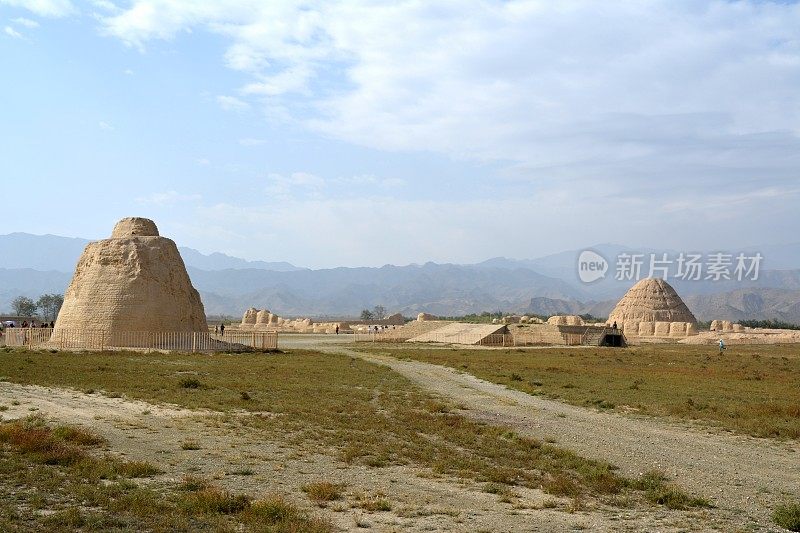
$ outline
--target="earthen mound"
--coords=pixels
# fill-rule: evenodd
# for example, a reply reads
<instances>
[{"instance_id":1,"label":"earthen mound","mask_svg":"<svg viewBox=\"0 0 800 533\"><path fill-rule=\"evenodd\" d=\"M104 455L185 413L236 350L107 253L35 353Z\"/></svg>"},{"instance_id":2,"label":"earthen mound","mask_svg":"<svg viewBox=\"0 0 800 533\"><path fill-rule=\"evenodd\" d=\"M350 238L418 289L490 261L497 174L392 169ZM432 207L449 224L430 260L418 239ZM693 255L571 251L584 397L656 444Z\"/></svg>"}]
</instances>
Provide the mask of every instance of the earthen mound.
<instances>
[{"instance_id":1,"label":"earthen mound","mask_svg":"<svg viewBox=\"0 0 800 533\"><path fill-rule=\"evenodd\" d=\"M626 322L683 322L692 324L696 326L697 320L673 288L665 280L654 278L649 278L639 281L622 298L609 316L608 323L612 325L615 321L620 327ZM667 324L667 336L670 328Z\"/></svg>"},{"instance_id":2,"label":"earthen mound","mask_svg":"<svg viewBox=\"0 0 800 533\"><path fill-rule=\"evenodd\" d=\"M116 223L111 238L90 243L86 247L77 265L55 325L55 330L98 331L130 331L171 332L208 331L203 305L199 295L192 285L176 245L172 240L160 236L154 221L142 218L126 218Z\"/></svg>"}]
</instances>

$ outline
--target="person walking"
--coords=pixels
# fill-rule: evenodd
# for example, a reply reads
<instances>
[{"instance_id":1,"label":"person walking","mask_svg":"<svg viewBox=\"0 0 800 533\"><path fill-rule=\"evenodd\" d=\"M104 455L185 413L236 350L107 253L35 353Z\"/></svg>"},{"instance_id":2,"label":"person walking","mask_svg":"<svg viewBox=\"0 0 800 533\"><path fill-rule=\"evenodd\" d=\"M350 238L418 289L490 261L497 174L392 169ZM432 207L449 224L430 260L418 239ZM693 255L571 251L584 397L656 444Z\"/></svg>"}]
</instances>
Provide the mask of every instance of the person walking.
<instances>
[{"instance_id":1,"label":"person walking","mask_svg":"<svg viewBox=\"0 0 800 533\"><path fill-rule=\"evenodd\" d=\"M724 341L721 337L719 340L718 347L719 345L719 352L721 355L726 348Z\"/></svg>"},{"instance_id":2,"label":"person walking","mask_svg":"<svg viewBox=\"0 0 800 533\"><path fill-rule=\"evenodd\" d=\"M224 336L225 327L224 323L221 323L220 326L220 335L223 336Z\"/></svg>"}]
</instances>

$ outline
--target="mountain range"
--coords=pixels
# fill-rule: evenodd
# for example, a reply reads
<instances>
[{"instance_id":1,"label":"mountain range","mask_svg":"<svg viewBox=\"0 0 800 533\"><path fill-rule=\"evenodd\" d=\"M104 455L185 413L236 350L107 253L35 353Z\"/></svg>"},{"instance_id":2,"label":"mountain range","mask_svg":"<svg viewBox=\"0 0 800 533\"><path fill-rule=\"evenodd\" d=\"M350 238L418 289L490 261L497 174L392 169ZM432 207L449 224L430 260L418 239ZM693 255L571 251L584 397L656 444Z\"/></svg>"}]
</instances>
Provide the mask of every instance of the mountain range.
<instances>
[{"instance_id":1,"label":"mountain range","mask_svg":"<svg viewBox=\"0 0 800 533\"><path fill-rule=\"evenodd\" d=\"M531 259L493 258L480 263L467 265L427 263L422 265L319 269L315 270L298 267L286 262L249 261L219 253L207 254L185 247L179 248L194 286L200 291L207 313L238 316L248 307L266 308L284 316L336 317L357 316L362 309L383 305L387 310L410 316L423 312L446 316L495 311L548 315L566 313L605 316L633 282L615 280L613 258L624 253L657 253L615 244L600 244L590 248L610 261L609 271L602 279L590 284L580 282L577 270L578 249ZM777 319L800 324L800 243L782 246L749 247L744 252L759 252L765 257L758 279L750 281L670 281L699 319ZM88 240L49 235L13 234L0 235L0 311L10 310L10 301L19 294L35 298L44 293L62 292L66 289L75 265ZM672 257L678 252L666 251Z\"/></svg>"}]
</instances>

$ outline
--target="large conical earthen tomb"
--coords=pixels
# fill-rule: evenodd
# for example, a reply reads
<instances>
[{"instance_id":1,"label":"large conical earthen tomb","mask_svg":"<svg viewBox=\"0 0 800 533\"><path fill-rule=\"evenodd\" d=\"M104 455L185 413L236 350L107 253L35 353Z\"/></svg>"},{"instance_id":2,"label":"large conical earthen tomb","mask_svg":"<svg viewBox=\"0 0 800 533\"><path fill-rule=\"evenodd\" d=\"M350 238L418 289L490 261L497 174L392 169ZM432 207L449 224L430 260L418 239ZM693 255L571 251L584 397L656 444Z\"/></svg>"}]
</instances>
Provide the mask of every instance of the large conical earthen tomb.
<instances>
[{"instance_id":1,"label":"large conical earthen tomb","mask_svg":"<svg viewBox=\"0 0 800 533\"><path fill-rule=\"evenodd\" d=\"M609 325L616 323L624 332L626 336L654 337L683 337L697 334L697 320L677 293L665 280L657 278L648 278L638 282L623 296L609 316L608 321Z\"/></svg>"},{"instance_id":2,"label":"large conical earthen tomb","mask_svg":"<svg viewBox=\"0 0 800 533\"><path fill-rule=\"evenodd\" d=\"M110 238L88 244L77 265L55 325L55 330L138 332L193 332L208 331L203 305L199 295L192 285L176 245L172 240L160 236L154 221L143 218L125 218L117 223Z\"/></svg>"}]
</instances>

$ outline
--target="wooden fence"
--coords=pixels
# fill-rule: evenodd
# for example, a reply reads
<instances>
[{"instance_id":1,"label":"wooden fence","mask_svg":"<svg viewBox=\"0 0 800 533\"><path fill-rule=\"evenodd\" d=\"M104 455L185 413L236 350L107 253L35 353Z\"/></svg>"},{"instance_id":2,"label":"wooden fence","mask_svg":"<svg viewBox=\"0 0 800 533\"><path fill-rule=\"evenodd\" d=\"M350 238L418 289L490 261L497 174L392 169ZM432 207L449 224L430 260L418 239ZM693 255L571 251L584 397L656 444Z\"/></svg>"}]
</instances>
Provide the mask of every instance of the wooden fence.
<instances>
[{"instance_id":1,"label":"wooden fence","mask_svg":"<svg viewBox=\"0 0 800 533\"><path fill-rule=\"evenodd\" d=\"M7 328L0 339L0 345L38 347L66 350L81 350L132 349L148 351L172 351L192 353L207 352L238 352L277 349L278 334L274 331L262 332L245 332L239 331L227 332L223 335L207 332L128 332L89 330L71 330L43 328Z\"/></svg>"}]
</instances>

